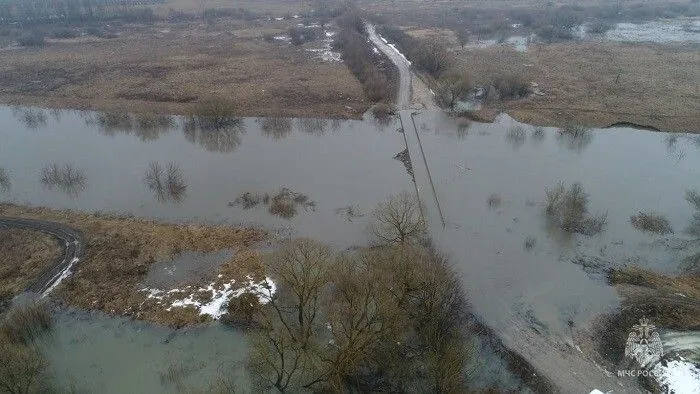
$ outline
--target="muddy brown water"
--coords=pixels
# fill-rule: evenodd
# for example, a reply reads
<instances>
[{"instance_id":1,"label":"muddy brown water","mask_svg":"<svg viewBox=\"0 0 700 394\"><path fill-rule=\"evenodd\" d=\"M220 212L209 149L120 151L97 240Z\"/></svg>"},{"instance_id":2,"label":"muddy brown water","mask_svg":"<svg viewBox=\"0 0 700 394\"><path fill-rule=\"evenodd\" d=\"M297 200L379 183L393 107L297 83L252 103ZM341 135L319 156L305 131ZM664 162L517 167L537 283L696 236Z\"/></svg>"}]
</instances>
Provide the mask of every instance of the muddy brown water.
<instances>
[{"instance_id":1,"label":"muddy brown water","mask_svg":"<svg viewBox=\"0 0 700 394\"><path fill-rule=\"evenodd\" d=\"M440 113L425 112L415 115L417 134L407 112L403 114L409 151L421 199L425 203L434 243L450 257L461 276L475 313L488 325L507 336L512 321L524 321L543 336L568 338L570 323L581 325L597 314L617 306L618 299L612 289L571 260L589 259L611 265L636 264L672 274L685 252L682 232L693 212L683 197L688 188L700 189L700 141L696 135L675 135L625 128L587 131L582 138L571 139L548 127L540 131L502 115L494 124L459 124ZM198 222L253 225L280 232L284 236L308 236L342 249L365 244L372 209L390 194L415 190L404 163L394 158L407 148L397 120L381 123L370 119L353 121L243 118L214 127L172 116L167 122L140 122L150 127L137 127L126 121L108 127L94 120L99 113L0 108L0 165L10 177L10 188L1 192L0 199L14 203L89 211L114 211L174 222ZM607 214L607 229L598 236L567 235L548 225L543 213L545 189L579 181L590 196L590 212ZM276 194L283 186L314 201L313 209L300 209L289 219L272 215L263 204L247 208L234 202L243 192ZM186 187L178 199L160 198L144 180L153 161L166 168L174 162ZM85 187L77 194L41 186L42 167L53 164L74 166L85 174ZM639 232L629 224L629 217L641 210L653 210L667 216L677 233L661 237ZM100 343L85 339L80 347L67 345L74 340L67 337L54 348L61 360L75 359L76 374L89 375L88 348L99 352ZM102 335L91 329L92 321L61 318L58 326L84 325L85 338ZM518 387L507 371L498 376L503 388ZM501 196L501 205L490 208L487 201L494 192ZM115 332L113 319L103 323L108 336ZM134 358L150 352L153 347L133 351ZM496 357L483 370L499 369ZM523 246L527 237L536 240L531 250ZM350 221L344 213L349 205L355 214ZM210 334L197 334L203 344ZM210 328L216 339L219 328ZM144 332L160 328L136 329Z\"/></svg>"}]
</instances>

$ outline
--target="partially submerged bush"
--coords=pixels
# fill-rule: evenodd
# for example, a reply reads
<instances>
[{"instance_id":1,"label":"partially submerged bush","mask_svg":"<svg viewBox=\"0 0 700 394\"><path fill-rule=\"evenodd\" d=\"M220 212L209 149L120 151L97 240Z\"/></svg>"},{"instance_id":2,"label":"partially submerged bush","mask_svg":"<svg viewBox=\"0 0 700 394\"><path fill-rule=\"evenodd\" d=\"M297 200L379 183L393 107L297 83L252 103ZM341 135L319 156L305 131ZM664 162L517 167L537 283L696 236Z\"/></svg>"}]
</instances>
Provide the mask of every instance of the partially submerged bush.
<instances>
[{"instance_id":1,"label":"partially submerged bush","mask_svg":"<svg viewBox=\"0 0 700 394\"><path fill-rule=\"evenodd\" d=\"M423 216L422 208L417 198L405 191L397 195L389 197L386 202L380 203L373 212L373 222L370 226L370 233L374 236L375 240L381 244L407 244L419 242L425 234L427 226Z\"/></svg>"},{"instance_id":2,"label":"partially submerged bush","mask_svg":"<svg viewBox=\"0 0 700 394\"><path fill-rule=\"evenodd\" d=\"M589 197L580 183L575 183L567 190L561 182L558 186L551 190L546 191L547 204L546 207L546 213L549 219L553 221L558 227L565 231L573 233L580 233L586 235L594 235L603 231L607 223L607 214L601 214L594 216L589 215L588 209Z\"/></svg>"},{"instance_id":3,"label":"partially submerged bush","mask_svg":"<svg viewBox=\"0 0 700 394\"><path fill-rule=\"evenodd\" d=\"M380 119L385 119L391 116L396 114L396 108L394 105L387 103L378 103L372 108L372 112L375 118Z\"/></svg>"},{"instance_id":4,"label":"partially submerged bush","mask_svg":"<svg viewBox=\"0 0 700 394\"><path fill-rule=\"evenodd\" d=\"M493 193L487 198L487 203L490 208L496 208L500 206L502 202L502 200L501 196L497 193Z\"/></svg>"},{"instance_id":5,"label":"partially submerged bush","mask_svg":"<svg viewBox=\"0 0 700 394\"><path fill-rule=\"evenodd\" d=\"M51 314L47 306L43 303L28 303L15 306L8 312L0 326L0 336L6 336L12 342L24 344L29 344L51 328L53 323Z\"/></svg>"},{"instance_id":6,"label":"partially submerged bush","mask_svg":"<svg viewBox=\"0 0 700 394\"><path fill-rule=\"evenodd\" d=\"M672 226L667 218L657 213L649 212L639 212L639 213L630 217L630 221L633 227L639 230L664 235L673 233Z\"/></svg>"}]
</instances>

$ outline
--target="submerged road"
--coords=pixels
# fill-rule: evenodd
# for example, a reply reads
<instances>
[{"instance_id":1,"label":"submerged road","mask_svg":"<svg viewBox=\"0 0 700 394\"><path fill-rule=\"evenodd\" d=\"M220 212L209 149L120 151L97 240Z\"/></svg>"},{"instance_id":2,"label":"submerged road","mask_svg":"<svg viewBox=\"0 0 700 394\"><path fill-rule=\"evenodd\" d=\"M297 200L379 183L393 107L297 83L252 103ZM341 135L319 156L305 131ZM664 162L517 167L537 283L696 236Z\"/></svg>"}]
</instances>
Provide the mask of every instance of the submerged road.
<instances>
[{"instance_id":1,"label":"submerged road","mask_svg":"<svg viewBox=\"0 0 700 394\"><path fill-rule=\"evenodd\" d=\"M81 257L83 244L82 235L79 231L59 223L41 220L0 217L0 227L16 228L37 231L50 235L58 240L63 250L63 254L56 261L53 266L42 273L26 291L38 294L43 298L47 295L66 277L71 274L71 270Z\"/></svg>"},{"instance_id":2,"label":"submerged road","mask_svg":"<svg viewBox=\"0 0 700 394\"><path fill-rule=\"evenodd\" d=\"M553 337L541 334L532 328L531 324L520 316L514 315L505 312L500 321L484 321L493 330L505 347L525 360L551 385L554 391L570 393L588 393L595 389L618 392L632 393L643 392L635 380L617 377L614 372L606 371L588 356L583 354L572 338ZM440 218L441 226L431 226L431 230L435 235L451 229L445 227L445 218L441 209L439 195L441 191L435 189L429 167L431 151L424 151L413 117L412 103L414 108L438 109L430 91L421 80L413 75L410 62L400 53L376 33L374 26L367 24L367 31L371 42L388 57L398 67L400 79L397 100L398 114L402 127L412 125L414 132L403 130L407 149L412 168L417 197L425 202L433 200L435 205L427 207L427 217ZM449 218L449 206L444 215ZM424 92L419 97L415 97L417 92ZM526 382L529 377L522 377Z\"/></svg>"}]
</instances>

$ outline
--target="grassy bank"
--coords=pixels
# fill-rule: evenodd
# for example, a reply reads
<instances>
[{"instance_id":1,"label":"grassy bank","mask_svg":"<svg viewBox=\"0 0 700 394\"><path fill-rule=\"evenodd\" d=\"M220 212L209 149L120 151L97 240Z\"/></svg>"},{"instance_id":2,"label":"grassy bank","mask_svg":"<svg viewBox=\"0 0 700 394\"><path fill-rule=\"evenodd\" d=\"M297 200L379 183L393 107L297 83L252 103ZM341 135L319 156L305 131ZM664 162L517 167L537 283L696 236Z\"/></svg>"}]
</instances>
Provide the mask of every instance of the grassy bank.
<instances>
[{"instance_id":1,"label":"grassy bank","mask_svg":"<svg viewBox=\"0 0 700 394\"><path fill-rule=\"evenodd\" d=\"M2 256L2 264L0 268L0 304L7 302L11 297L23 291L45 270L53 265L60 254L61 250L55 239L49 235L29 230L0 228L0 256Z\"/></svg>"},{"instance_id":2,"label":"grassy bank","mask_svg":"<svg viewBox=\"0 0 700 394\"><path fill-rule=\"evenodd\" d=\"M259 230L218 226L164 224L136 218L88 214L39 208L30 208L4 204L0 208L0 215L54 221L80 230L86 236L84 253L75 272L51 293L60 300L79 308L100 310L109 314L125 315L172 326L180 326L208 319L193 307L174 308L170 312L153 300L149 300L147 292L141 291L144 287L141 283L147 274L151 265L158 261L168 261L185 251L210 252L232 248L239 251L232 260L222 265L219 273L227 275L226 280L246 281L248 275L259 277L259 267L245 264L246 249L263 239L265 233ZM194 280L178 284L183 286L205 287L209 284ZM216 277L216 273L212 271L211 276Z\"/></svg>"}]
</instances>

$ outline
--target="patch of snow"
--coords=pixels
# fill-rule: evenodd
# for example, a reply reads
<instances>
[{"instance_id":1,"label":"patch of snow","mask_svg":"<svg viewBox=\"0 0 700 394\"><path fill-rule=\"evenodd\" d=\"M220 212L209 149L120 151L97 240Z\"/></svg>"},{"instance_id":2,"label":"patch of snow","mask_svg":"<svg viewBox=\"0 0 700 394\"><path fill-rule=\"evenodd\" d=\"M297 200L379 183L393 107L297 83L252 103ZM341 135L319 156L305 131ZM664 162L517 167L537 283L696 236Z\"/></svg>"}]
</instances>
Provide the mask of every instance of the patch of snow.
<instances>
[{"instance_id":1,"label":"patch of snow","mask_svg":"<svg viewBox=\"0 0 700 394\"><path fill-rule=\"evenodd\" d=\"M176 293L184 293L184 290L175 288L166 291L159 289L144 288L141 291L147 292L147 298L162 301L168 298L169 307L165 309L169 312L173 308L192 306L199 310L200 315L208 315L217 320L225 312L225 308L231 298L236 298L248 293L256 295L261 304L266 304L271 300L276 291L276 284L268 277L261 281L256 282L248 275L247 282L242 285L244 286L234 289L235 280L224 284L222 288L218 288L212 283L189 294L183 298L177 298L171 301L170 297ZM196 299L195 295L199 293L205 293L207 292L211 293L211 300L207 302L201 302Z\"/></svg>"},{"instance_id":2,"label":"patch of snow","mask_svg":"<svg viewBox=\"0 0 700 394\"><path fill-rule=\"evenodd\" d=\"M336 33L335 31L326 31L325 34L326 37L329 38L333 37L337 34Z\"/></svg>"},{"instance_id":3,"label":"patch of snow","mask_svg":"<svg viewBox=\"0 0 700 394\"><path fill-rule=\"evenodd\" d=\"M291 37L285 35L282 35L278 36L274 36L273 39L281 41L289 42L291 41Z\"/></svg>"},{"instance_id":4,"label":"patch of snow","mask_svg":"<svg viewBox=\"0 0 700 394\"><path fill-rule=\"evenodd\" d=\"M665 391L671 393L700 394L700 369L694 364L680 357L679 360L674 360L668 361L666 366L661 365L664 363L658 363L652 370L654 376Z\"/></svg>"},{"instance_id":5,"label":"patch of snow","mask_svg":"<svg viewBox=\"0 0 700 394\"><path fill-rule=\"evenodd\" d=\"M73 258L70 262L66 267L66 268L53 277L53 281L49 287L43 292L40 298L44 298L57 286L66 278L72 274L72 267L80 260L77 258Z\"/></svg>"},{"instance_id":6,"label":"patch of snow","mask_svg":"<svg viewBox=\"0 0 700 394\"><path fill-rule=\"evenodd\" d=\"M374 47L372 49L375 54L377 54L381 51L379 51L378 48Z\"/></svg>"}]
</instances>

